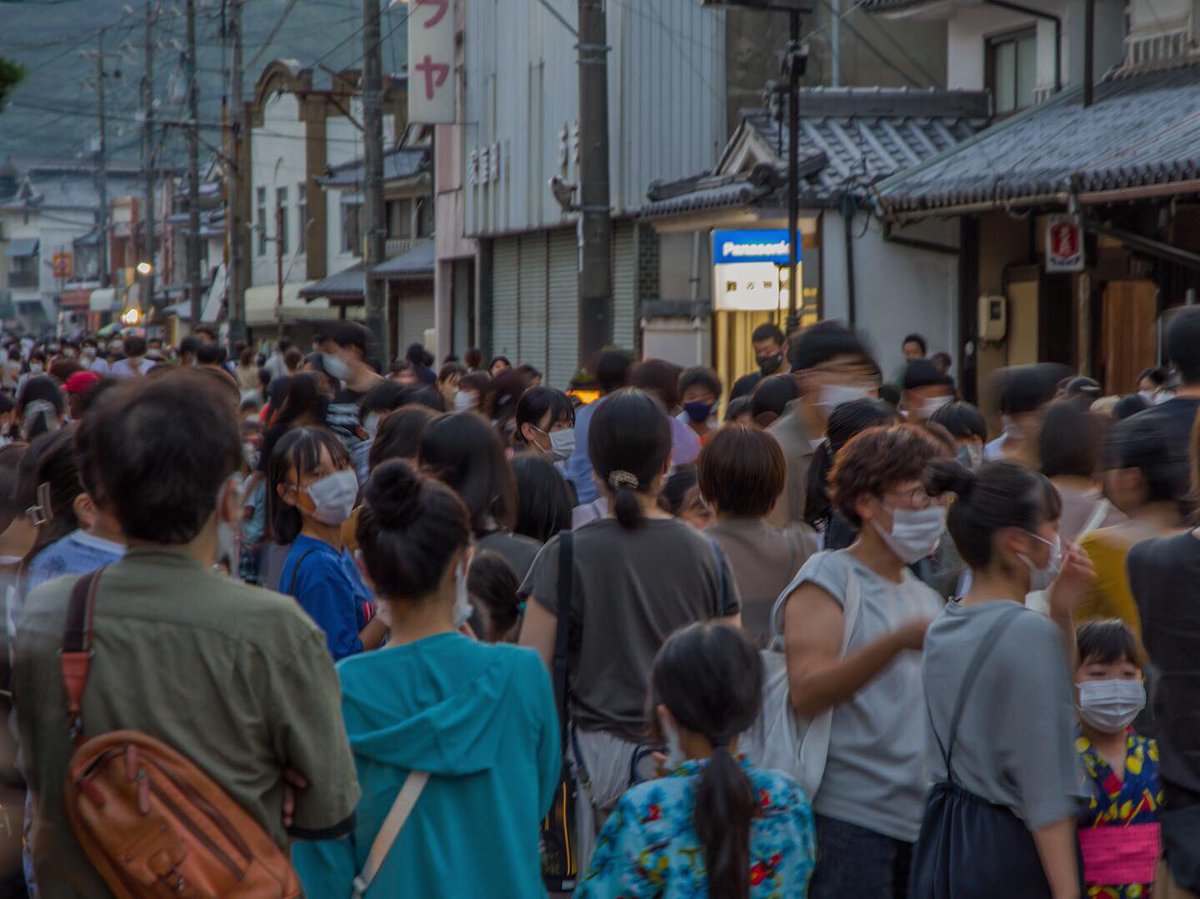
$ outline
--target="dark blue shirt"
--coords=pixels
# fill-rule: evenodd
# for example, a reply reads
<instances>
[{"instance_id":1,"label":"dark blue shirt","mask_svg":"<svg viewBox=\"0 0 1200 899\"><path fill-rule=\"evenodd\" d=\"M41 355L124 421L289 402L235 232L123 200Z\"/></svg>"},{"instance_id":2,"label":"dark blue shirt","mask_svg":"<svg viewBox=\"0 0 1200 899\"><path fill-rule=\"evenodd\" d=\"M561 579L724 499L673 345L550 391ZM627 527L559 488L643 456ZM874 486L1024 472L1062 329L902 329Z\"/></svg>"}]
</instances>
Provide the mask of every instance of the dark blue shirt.
<instances>
[{"instance_id":1,"label":"dark blue shirt","mask_svg":"<svg viewBox=\"0 0 1200 899\"><path fill-rule=\"evenodd\" d=\"M359 634L374 615L371 593L365 586L349 551L339 551L324 541L301 535L293 543L283 566L279 582L280 590L294 597L324 633L329 651L335 661L364 650Z\"/></svg>"}]
</instances>

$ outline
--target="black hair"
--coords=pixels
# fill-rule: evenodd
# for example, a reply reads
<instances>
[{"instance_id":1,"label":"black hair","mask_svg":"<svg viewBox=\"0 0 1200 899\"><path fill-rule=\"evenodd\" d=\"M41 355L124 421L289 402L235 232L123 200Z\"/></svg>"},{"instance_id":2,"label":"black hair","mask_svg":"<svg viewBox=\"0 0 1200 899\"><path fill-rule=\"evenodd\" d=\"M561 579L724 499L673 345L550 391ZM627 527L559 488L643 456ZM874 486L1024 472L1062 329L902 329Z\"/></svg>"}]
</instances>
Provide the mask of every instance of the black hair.
<instances>
[{"instance_id":1,"label":"black hair","mask_svg":"<svg viewBox=\"0 0 1200 899\"><path fill-rule=\"evenodd\" d=\"M735 421L744 414L752 414L752 400L750 395L744 395L732 399L727 403L725 413L724 421L727 423Z\"/></svg>"},{"instance_id":2,"label":"black hair","mask_svg":"<svg viewBox=\"0 0 1200 899\"><path fill-rule=\"evenodd\" d=\"M463 359L464 364L470 369L478 369L482 364L483 358L482 351L477 347L470 347L464 352Z\"/></svg>"},{"instance_id":3,"label":"black hair","mask_svg":"<svg viewBox=\"0 0 1200 899\"><path fill-rule=\"evenodd\" d=\"M833 511L829 495L829 478L837 453L856 435L871 428L890 425L899 421L896 409L885 401L871 398L861 398L838 406L830 414L826 428L827 439L816 452L808 468L805 488L804 521L819 530L827 525Z\"/></svg>"},{"instance_id":4,"label":"black hair","mask_svg":"<svg viewBox=\"0 0 1200 899\"><path fill-rule=\"evenodd\" d=\"M908 360L905 366L902 381L903 389L908 390L931 386L953 386L953 381L939 371L931 360L922 358Z\"/></svg>"},{"instance_id":5,"label":"black hair","mask_svg":"<svg viewBox=\"0 0 1200 899\"><path fill-rule=\"evenodd\" d=\"M522 425L527 424L540 429L540 423L549 413L550 417L548 431L556 425L565 422L573 425L575 418L575 409L569 397L563 391L550 387L540 386L529 389L522 394L517 403L515 411L515 429L513 438L516 443L527 443L522 431Z\"/></svg>"},{"instance_id":6,"label":"black hair","mask_svg":"<svg viewBox=\"0 0 1200 899\"><path fill-rule=\"evenodd\" d=\"M49 404L48 412L53 411L55 419L63 413L65 405L63 394L56 380L49 375L40 375L28 379L17 400L18 416L26 441L31 441L51 430L51 424L45 415L39 415L30 421L26 421L28 408L37 402Z\"/></svg>"},{"instance_id":7,"label":"black hair","mask_svg":"<svg viewBox=\"0 0 1200 899\"><path fill-rule=\"evenodd\" d=\"M1118 422L1123 421L1149 408L1143 397L1136 393L1121 397L1113 407L1112 412L1113 419Z\"/></svg>"},{"instance_id":8,"label":"black hair","mask_svg":"<svg viewBox=\"0 0 1200 899\"><path fill-rule=\"evenodd\" d=\"M782 346L786 343L786 338L783 332L778 326L773 323L767 322L756 327L751 336L752 343L763 342L761 341L772 340Z\"/></svg>"},{"instance_id":9,"label":"black hair","mask_svg":"<svg viewBox=\"0 0 1200 899\"><path fill-rule=\"evenodd\" d=\"M800 395L794 376L788 374L769 376L761 379L755 387L750 398L752 418L757 422L763 413L770 413L775 417L766 424L783 415L787 405Z\"/></svg>"},{"instance_id":10,"label":"black hair","mask_svg":"<svg viewBox=\"0 0 1200 899\"><path fill-rule=\"evenodd\" d=\"M351 464L349 454L340 440L330 431L323 428L305 427L291 430L281 436L271 450L267 470L266 489L268 517L272 524L272 531L276 544L285 545L293 543L300 533L303 526L302 516L297 506L285 502L280 494L280 487L287 487L302 478L320 470L322 450L327 451L336 468L349 468ZM294 470L296 481L289 480L289 473Z\"/></svg>"},{"instance_id":11,"label":"black hair","mask_svg":"<svg viewBox=\"0 0 1200 899\"><path fill-rule=\"evenodd\" d=\"M953 366L953 358L946 351L940 351L933 354L930 358L936 364L940 363L944 365L947 371Z\"/></svg>"},{"instance_id":12,"label":"black hair","mask_svg":"<svg viewBox=\"0 0 1200 899\"><path fill-rule=\"evenodd\" d=\"M530 381L541 378L543 375L536 367L528 363L524 363L516 367L516 370L526 377Z\"/></svg>"},{"instance_id":13,"label":"black hair","mask_svg":"<svg viewBox=\"0 0 1200 899\"><path fill-rule=\"evenodd\" d=\"M851 356L863 359L869 358L866 348L856 333L836 321L828 320L810 326L793 339L789 351L789 360L792 370L798 372L813 368L840 356Z\"/></svg>"},{"instance_id":14,"label":"black hair","mask_svg":"<svg viewBox=\"0 0 1200 899\"><path fill-rule=\"evenodd\" d=\"M431 355L421 343L417 342L408 346L405 353L405 358L415 366L429 367L433 365L434 360Z\"/></svg>"},{"instance_id":15,"label":"black hair","mask_svg":"<svg viewBox=\"0 0 1200 899\"><path fill-rule=\"evenodd\" d=\"M902 401L902 393L899 387L891 382L880 384L878 391L878 398L887 403L895 408L899 407Z\"/></svg>"},{"instance_id":16,"label":"black hair","mask_svg":"<svg viewBox=\"0 0 1200 899\"><path fill-rule=\"evenodd\" d=\"M494 416L502 429L511 424L515 416L518 403L521 397L528 388L528 379L526 375L515 369L510 368L497 374L493 380L495 391L495 399Z\"/></svg>"},{"instance_id":17,"label":"black hair","mask_svg":"<svg viewBox=\"0 0 1200 899\"><path fill-rule=\"evenodd\" d=\"M356 534L364 564L378 595L389 600L419 599L437 590L455 554L470 545L471 531L467 510L455 492L436 479L419 475L407 462L390 460L377 467L364 487L364 502L357 521Z\"/></svg>"},{"instance_id":18,"label":"black hair","mask_svg":"<svg viewBox=\"0 0 1200 899\"><path fill-rule=\"evenodd\" d=\"M993 537L1000 529L1012 527L1034 534L1040 524L1058 519L1061 514L1061 501L1056 490L1045 476L1011 462L990 462L973 472L952 460L935 459L928 466L925 479L926 488L932 497L954 493L956 500L949 509L948 528L959 554L973 570L987 569L993 557Z\"/></svg>"},{"instance_id":19,"label":"black hair","mask_svg":"<svg viewBox=\"0 0 1200 899\"><path fill-rule=\"evenodd\" d=\"M1040 455L1042 471L1047 477L1072 476L1092 479L1097 471L1101 444L1103 437L1100 421L1096 415L1082 410L1073 402L1066 400L1052 404L1047 410L1040 435Z\"/></svg>"},{"instance_id":20,"label":"black hair","mask_svg":"<svg viewBox=\"0 0 1200 899\"><path fill-rule=\"evenodd\" d=\"M1140 372L1137 379L1138 384L1145 379L1149 379L1156 387L1160 387L1166 382L1166 377L1161 368L1147 368Z\"/></svg>"},{"instance_id":21,"label":"black hair","mask_svg":"<svg viewBox=\"0 0 1200 899\"><path fill-rule=\"evenodd\" d=\"M476 410L480 415L488 419L492 419L495 409L495 401L496 389L493 379L484 371L474 371L462 376L459 383L459 391L468 390L475 392L479 397L478 406Z\"/></svg>"},{"instance_id":22,"label":"black hair","mask_svg":"<svg viewBox=\"0 0 1200 899\"><path fill-rule=\"evenodd\" d=\"M24 513L28 505L20 505L17 500L17 492L20 479L21 464L28 448L22 444L9 444L0 448L0 533L7 529L16 517Z\"/></svg>"},{"instance_id":23,"label":"black hair","mask_svg":"<svg viewBox=\"0 0 1200 899\"><path fill-rule=\"evenodd\" d=\"M183 338L180 342L178 348L178 352L180 356L187 355L195 356L200 345L199 340L195 337L190 335Z\"/></svg>"},{"instance_id":24,"label":"black hair","mask_svg":"<svg viewBox=\"0 0 1200 899\"><path fill-rule=\"evenodd\" d=\"M504 363L508 368L512 368L512 363L506 355L499 354L491 358L488 366L489 374L492 368L494 368L497 363Z\"/></svg>"},{"instance_id":25,"label":"black hair","mask_svg":"<svg viewBox=\"0 0 1200 899\"><path fill-rule=\"evenodd\" d=\"M74 501L84 490L80 479L74 427L67 427L39 437L31 451L36 453L37 463L33 473L39 518L43 523L39 525L35 541L23 560L27 566L41 551L79 528L79 522L74 509Z\"/></svg>"},{"instance_id":26,"label":"black hair","mask_svg":"<svg viewBox=\"0 0 1200 899\"><path fill-rule=\"evenodd\" d=\"M712 758L701 768L695 791L693 825L704 851L708 880L708 896L724 899L748 899L750 887L750 847L752 823L758 811L758 799L749 778L731 754L729 743L751 726L762 705L762 664L758 651L740 629L714 622L692 624L670 635L657 654L651 676L654 707L663 704L682 728L705 737L712 745Z\"/></svg>"},{"instance_id":27,"label":"black hair","mask_svg":"<svg viewBox=\"0 0 1200 899\"><path fill-rule=\"evenodd\" d=\"M439 371L437 377L438 382L444 382L455 376L461 377L466 375L468 372L467 368L455 361L446 361Z\"/></svg>"},{"instance_id":28,"label":"black hair","mask_svg":"<svg viewBox=\"0 0 1200 899\"><path fill-rule=\"evenodd\" d=\"M590 425L588 436L588 455L600 480L611 494L613 511L619 523L626 528L637 528L642 522L642 512L637 493L649 491L656 478L661 474L671 453L672 441L669 420L659 403L646 392L632 388L613 393L597 408Z\"/></svg>"},{"instance_id":29,"label":"black hair","mask_svg":"<svg viewBox=\"0 0 1200 899\"><path fill-rule=\"evenodd\" d=\"M1186 386L1200 382L1200 308L1186 307L1175 312L1166 332L1165 349L1167 357L1178 371L1182 381Z\"/></svg>"},{"instance_id":30,"label":"black hair","mask_svg":"<svg viewBox=\"0 0 1200 899\"><path fill-rule=\"evenodd\" d=\"M235 404L210 376L188 370L174 370L155 378L131 379L104 391L84 416L76 437L80 470L94 500L116 517L127 539L160 544L185 544L196 537L214 512L222 484L243 465L242 439Z\"/></svg>"},{"instance_id":31,"label":"black hair","mask_svg":"<svg viewBox=\"0 0 1200 899\"><path fill-rule=\"evenodd\" d=\"M1175 459L1170 450L1170 442L1159 421L1153 416L1135 416L1114 425L1108 432L1105 449L1106 467L1110 470L1137 469L1141 475L1146 493L1145 502L1157 502L1181 499L1186 495L1188 480L1187 464L1181 459Z\"/></svg>"},{"instance_id":32,"label":"black hair","mask_svg":"<svg viewBox=\"0 0 1200 899\"><path fill-rule=\"evenodd\" d=\"M520 579L509 563L497 553L489 550L476 551L471 561L468 572L468 590L471 597L482 609L485 626L485 632L479 636L487 642L501 642L505 636L510 633L520 620L522 603L519 595Z\"/></svg>"},{"instance_id":33,"label":"black hair","mask_svg":"<svg viewBox=\"0 0 1200 899\"><path fill-rule=\"evenodd\" d=\"M410 405L400 408L383 419L379 426L368 454L368 467L372 470L385 461L392 459L415 460L418 455L420 438L425 428L438 414L432 410L422 405Z\"/></svg>"},{"instance_id":34,"label":"black hair","mask_svg":"<svg viewBox=\"0 0 1200 899\"><path fill-rule=\"evenodd\" d=\"M999 394L999 407L1002 414L1013 415L1035 412L1053 400L1058 382L1056 367L1036 364L1011 367L998 374L1001 387Z\"/></svg>"},{"instance_id":35,"label":"black hair","mask_svg":"<svg viewBox=\"0 0 1200 899\"><path fill-rule=\"evenodd\" d=\"M658 498L659 507L674 517L678 517L684 510L685 501L690 490L699 486L699 475L697 466L691 463L678 466L664 482L663 488Z\"/></svg>"},{"instance_id":36,"label":"black hair","mask_svg":"<svg viewBox=\"0 0 1200 899\"><path fill-rule=\"evenodd\" d=\"M920 346L922 354L928 353L928 345L925 337L917 333L911 333L906 335L902 341L902 347L906 344L912 342Z\"/></svg>"},{"instance_id":37,"label":"black hair","mask_svg":"<svg viewBox=\"0 0 1200 899\"><path fill-rule=\"evenodd\" d=\"M326 418L329 401L328 397L320 391L317 377L309 372L283 378L286 392L279 404L278 413L271 424L286 428L307 415L313 423L323 422ZM275 406L275 382L272 382L272 405Z\"/></svg>"},{"instance_id":38,"label":"black hair","mask_svg":"<svg viewBox=\"0 0 1200 899\"><path fill-rule=\"evenodd\" d=\"M1122 619L1102 619L1089 621L1079 626L1076 631L1077 667L1089 664L1106 665L1125 662L1140 667L1146 663L1146 655L1135 633Z\"/></svg>"},{"instance_id":39,"label":"black hair","mask_svg":"<svg viewBox=\"0 0 1200 899\"><path fill-rule=\"evenodd\" d=\"M393 381L385 379L368 390L363 397L360 404L360 421L365 421L368 415L375 413L389 412L398 408L403 405L408 395L405 387Z\"/></svg>"},{"instance_id":40,"label":"black hair","mask_svg":"<svg viewBox=\"0 0 1200 899\"><path fill-rule=\"evenodd\" d=\"M131 358L137 358L145 355L147 348L146 340L142 337L134 335L124 339L124 345L126 357Z\"/></svg>"},{"instance_id":41,"label":"black hair","mask_svg":"<svg viewBox=\"0 0 1200 899\"><path fill-rule=\"evenodd\" d=\"M631 386L651 393L657 397L670 413L676 411L679 404L679 378L682 372L681 367L664 359L652 358L644 360L633 367L630 382Z\"/></svg>"},{"instance_id":42,"label":"black hair","mask_svg":"<svg viewBox=\"0 0 1200 899\"><path fill-rule=\"evenodd\" d=\"M340 321L331 328L330 339L339 347L345 348L350 347L358 348L361 352L365 361L369 337L366 328L356 322L346 321Z\"/></svg>"},{"instance_id":43,"label":"black hair","mask_svg":"<svg viewBox=\"0 0 1200 899\"><path fill-rule=\"evenodd\" d=\"M573 504L571 492L566 482L552 463L540 455L525 453L514 458L512 465L516 487L517 509L514 533L529 537L544 544L561 531L571 528Z\"/></svg>"},{"instance_id":44,"label":"black hair","mask_svg":"<svg viewBox=\"0 0 1200 899\"><path fill-rule=\"evenodd\" d=\"M468 411L444 415L429 422L422 433L419 446L419 460L422 468L457 492L469 512L473 534L480 537L497 530L509 531L516 520L515 482L499 436L484 418Z\"/></svg>"},{"instance_id":45,"label":"black hair","mask_svg":"<svg viewBox=\"0 0 1200 899\"><path fill-rule=\"evenodd\" d=\"M632 357L624 351L610 350L602 353L597 361L596 372L596 379L602 392L610 393L627 385L633 362Z\"/></svg>"},{"instance_id":46,"label":"black hair","mask_svg":"<svg viewBox=\"0 0 1200 899\"><path fill-rule=\"evenodd\" d=\"M681 399L688 389L699 386L710 392L719 399L723 391L720 379L712 369L704 366L697 366L686 369L679 377L678 394Z\"/></svg>"},{"instance_id":47,"label":"black hair","mask_svg":"<svg viewBox=\"0 0 1200 899\"><path fill-rule=\"evenodd\" d=\"M223 355L223 351L221 347L215 344L201 344L195 352L197 363L201 365L216 365L221 363Z\"/></svg>"},{"instance_id":48,"label":"black hair","mask_svg":"<svg viewBox=\"0 0 1200 899\"><path fill-rule=\"evenodd\" d=\"M956 439L965 440L975 437L987 441L987 424L982 414L976 406L964 401L953 401L935 410L929 418L929 422L943 427Z\"/></svg>"}]
</instances>

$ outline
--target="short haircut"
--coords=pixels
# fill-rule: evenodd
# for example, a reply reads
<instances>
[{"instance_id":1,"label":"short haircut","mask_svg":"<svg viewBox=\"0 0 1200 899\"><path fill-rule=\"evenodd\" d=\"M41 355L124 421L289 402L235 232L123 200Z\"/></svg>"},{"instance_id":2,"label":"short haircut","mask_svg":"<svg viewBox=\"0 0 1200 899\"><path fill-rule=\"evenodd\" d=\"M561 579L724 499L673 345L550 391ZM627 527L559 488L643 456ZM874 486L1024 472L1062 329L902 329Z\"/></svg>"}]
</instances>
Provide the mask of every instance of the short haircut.
<instances>
[{"instance_id":1,"label":"short haircut","mask_svg":"<svg viewBox=\"0 0 1200 899\"><path fill-rule=\"evenodd\" d=\"M124 342L125 352L127 357L141 357L145 355L147 347L145 339L135 335L125 338Z\"/></svg>"},{"instance_id":2,"label":"short haircut","mask_svg":"<svg viewBox=\"0 0 1200 899\"><path fill-rule=\"evenodd\" d=\"M702 496L721 513L743 518L762 518L770 513L784 488L786 479L786 460L778 442L771 434L756 428L728 425L713 434L703 449L698 460L698 479Z\"/></svg>"},{"instance_id":3,"label":"short haircut","mask_svg":"<svg viewBox=\"0 0 1200 899\"><path fill-rule=\"evenodd\" d=\"M835 321L823 321L811 326L800 333L792 342L789 352L789 360L792 370L798 372L813 368L840 356L850 356L867 360L869 356L864 345L855 332Z\"/></svg>"},{"instance_id":4,"label":"short haircut","mask_svg":"<svg viewBox=\"0 0 1200 899\"><path fill-rule=\"evenodd\" d=\"M902 347L906 344L910 343L915 343L920 347L922 354L927 353L928 347L927 340L921 335L917 333L910 333L905 336L902 342Z\"/></svg>"},{"instance_id":5,"label":"short haircut","mask_svg":"<svg viewBox=\"0 0 1200 899\"><path fill-rule=\"evenodd\" d=\"M629 381L629 374L634 362L627 352L613 350L604 352L599 357L596 368L596 378L602 391L608 393L626 386Z\"/></svg>"},{"instance_id":6,"label":"short haircut","mask_svg":"<svg viewBox=\"0 0 1200 899\"><path fill-rule=\"evenodd\" d=\"M1040 455L1043 473L1048 477L1070 476L1092 478L1097 471L1101 444L1103 439L1102 429L1097 415L1081 410L1074 402L1060 400L1048 408L1040 434Z\"/></svg>"},{"instance_id":7,"label":"short haircut","mask_svg":"<svg viewBox=\"0 0 1200 899\"><path fill-rule=\"evenodd\" d=\"M196 360L201 365L215 365L220 364L222 355L222 348L215 344L201 344L196 351Z\"/></svg>"},{"instance_id":8,"label":"short haircut","mask_svg":"<svg viewBox=\"0 0 1200 899\"><path fill-rule=\"evenodd\" d=\"M241 436L235 404L210 376L182 369L160 377L130 380L105 390L84 416L76 440L84 482L96 485L95 500L114 514L127 538L161 544L186 544L198 535L215 510L222 483L240 469L243 460Z\"/></svg>"},{"instance_id":9,"label":"short haircut","mask_svg":"<svg viewBox=\"0 0 1200 899\"><path fill-rule=\"evenodd\" d=\"M1176 312L1167 328L1165 346L1167 356L1178 371L1183 383L1189 385L1200 383L1200 308L1187 307Z\"/></svg>"},{"instance_id":10,"label":"short haircut","mask_svg":"<svg viewBox=\"0 0 1200 899\"><path fill-rule=\"evenodd\" d=\"M1076 633L1078 667L1091 663L1104 665L1125 662L1141 667L1146 663L1147 659L1145 652L1133 630L1121 619L1102 619L1087 622L1078 627Z\"/></svg>"},{"instance_id":11,"label":"short haircut","mask_svg":"<svg viewBox=\"0 0 1200 899\"><path fill-rule=\"evenodd\" d=\"M482 351L478 347L473 347L466 350L463 356L463 361L466 366L471 369L477 369L482 365L483 359Z\"/></svg>"},{"instance_id":12,"label":"short haircut","mask_svg":"<svg viewBox=\"0 0 1200 899\"><path fill-rule=\"evenodd\" d=\"M647 359L634 366L630 381L631 386L652 393L670 410L675 410L679 403L679 379L682 368L664 359Z\"/></svg>"},{"instance_id":13,"label":"short haircut","mask_svg":"<svg viewBox=\"0 0 1200 899\"><path fill-rule=\"evenodd\" d=\"M903 424L870 429L855 436L838 452L830 474L830 498L834 509L857 528L863 525L856 508L857 499L864 494L880 497L898 483L921 480L930 462L946 455L945 449L926 430L914 425Z\"/></svg>"},{"instance_id":14,"label":"short haircut","mask_svg":"<svg viewBox=\"0 0 1200 899\"><path fill-rule=\"evenodd\" d=\"M954 437L959 440L965 440L976 437L985 442L988 436L986 420L978 408L968 402L954 401L939 408L930 416L929 421L942 426Z\"/></svg>"},{"instance_id":15,"label":"short haircut","mask_svg":"<svg viewBox=\"0 0 1200 899\"><path fill-rule=\"evenodd\" d=\"M924 387L937 386L953 387L953 381L939 371L930 359L919 358L910 360L905 365L903 376L902 385L905 390L911 390Z\"/></svg>"},{"instance_id":16,"label":"short haircut","mask_svg":"<svg viewBox=\"0 0 1200 899\"><path fill-rule=\"evenodd\" d=\"M1166 382L1166 378L1161 368L1146 368L1138 376L1137 380L1139 384L1143 379L1149 379L1156 387L1160 387Z\"/></svg>"},{"instance_id":17,"label":"short haircut","mask_svg":"<svg viewBox=\"0 0 1200 899\"><path fill-rule=\"evenodd\" d=\"M719 399L723 391L722 384L719 378L713 370L705 366L697 366L686 369L679 377L678 392L681 399L687 390L693 387L700 387L710 392Z\"/></svg>"},{"instance_id":18,"label":"short haircut","mask_svg":"<svg viewBox=\"0 0 1200 899\"><path fill-rule=\"evenodd\" d=\"M1144 398L1137 394L1131 394L1122 397L1114 404L1111 412L1113 420L1118 422L1123 421L1149 408Z\"/></svg>"},{"instance_id":19,"label":"short haircut","mask_svg":"<svg viewBox=\"0 0 1200 899\"><path fill-rule=\"evenodd\" d=\"M185 337L180 341L178 349L179 355L188 355L195 356L200 345L199 340L194 336L189 335Z\"/></svg>"},{"instance_id":20,"label":"short haircut","mask_svg":"<svg viewBox=\"0 0 1200 899\"><path fill-rule=\"evenodd\" d=\"M407 397L406 387L390 380L384 380L368 390L361 400L359 407L360 421L365 421L368 415L375 413L389 412L399 408Z\"/></svg>"},{"instance_id":21,"label":"short haircut","mask_svg":"<svg viewBox=\"0 0 1200 899\"><path fill-rule=\"evenodd\" d=\"M1172 454L1169 440L1158 417L1136 415L1116 423L1110 430L1105 441L1105 465L1109 470L1136 469L1142 478L1146 502L1164 502L1183 498L1188 488L1188 466Z\"/></svg>"},{"instance_id":22,"label":"short haircut","mask_svg":"<svg viewBox=\"0 0 1200 899\"><path fill-rule=\"evenodd\" d=\"M772 413L776 418L782 416L788 404L799 397L799 391L795 379L789 374L783 375L771 375L759 381L750 397L752 417L756 420L762 413Z\"/></svg>"},{"instance_id":23,"label":"short haircut","mask_svg":"<svg viewBox=\"0 0 1200 899\"><path fill-rule=\"evenodd\" d=\"M339 321L331 330L330 337L337 346L344 348L350 347L357 348L361 351L365 359L369 339L369 335L365 327L355 322L345 321Z\"/></svg>"},{"instance_id":24,"label":"short haircut","mask_svg":"<svg viewBox=\"0 0 1200 899\"><path fill-rule=\"evenodd\" d=\"M1024 365L1009 368L1000 374L1000 386L999 406L1002 414L1013 415L1035 412L1053 400L1057 387L1056 371L1051 366L1033 365Z\"/></svg>"},{"instance_id":25,"label":"short haircut","mask_svg":"<svg viewBox=\"0 0 1200 899\"><path fill-rule=\"evenodd\" d=\"M781 346L785 344L786 338L782 330L777 325L768 322L758 326L752 333L751 339L752 343L756 343L764 341L771 340L775 342Z\"/></svg>"},{"instance_id":26,"label":"short haircut","mask_svg":"<svg viewBox=\"0 0 1200 899\"><path fill-rule=\"evenodd\" d=\"M427 407L419 405L410 405L401 408L384 418L380 424L368 454L368 467L372 470L385 461L392 459L402 459L415 460L418 455L420 438L426 426L437 417L437 413Z\"/></svg>"}]
</instances>

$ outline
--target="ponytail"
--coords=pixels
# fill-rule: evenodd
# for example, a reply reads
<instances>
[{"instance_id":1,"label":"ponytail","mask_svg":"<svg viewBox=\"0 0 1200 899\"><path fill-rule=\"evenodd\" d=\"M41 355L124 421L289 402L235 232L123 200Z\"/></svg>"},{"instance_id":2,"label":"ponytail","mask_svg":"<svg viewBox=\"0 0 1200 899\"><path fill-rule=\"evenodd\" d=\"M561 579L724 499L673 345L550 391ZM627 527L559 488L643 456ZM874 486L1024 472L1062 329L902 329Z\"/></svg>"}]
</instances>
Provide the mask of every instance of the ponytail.
<instances>
[{"instance_id":1,"label":"ponytail","mask_svg":"<svg viewBox=\"0 0 1200 899\"><path fill-rule=\"evenodd\" d=\"M708 874L708 895L714 899L750 899L750 839L752 820L758 808L750 779L731 754L727 744L714 737L712 758L702 769L698 780L694 810L694 827L704 849Z\"/></svg>"},{"instance_id":2,"label":"ponytail","mask_svg":"<svg viewBox=\"0 0 1200 899\"><path fill-rule=\"evenodd\" d=\"M641 506L637 496L639 484L637 477L629 472L620 470L609 473L608 483L612 493L613 512L619 523L628 530L636 528L642 523L643 517Z\"/></svg>"},{"instance_id":3,"label":"ponytail","mask_svg":"<svg viewBox=\"0 0 1200 899\"><path fill-rule=\"evenodd\" d=\"M608 395L598 406L589 428L588 451L598 477L610 496L610 509L623 528L632 529L639 527L644 521L638 494L649 494L656 486L670 456L672 445L670 421L658 402L645 392L627 388Z\"/></svg>"}]
</instances>

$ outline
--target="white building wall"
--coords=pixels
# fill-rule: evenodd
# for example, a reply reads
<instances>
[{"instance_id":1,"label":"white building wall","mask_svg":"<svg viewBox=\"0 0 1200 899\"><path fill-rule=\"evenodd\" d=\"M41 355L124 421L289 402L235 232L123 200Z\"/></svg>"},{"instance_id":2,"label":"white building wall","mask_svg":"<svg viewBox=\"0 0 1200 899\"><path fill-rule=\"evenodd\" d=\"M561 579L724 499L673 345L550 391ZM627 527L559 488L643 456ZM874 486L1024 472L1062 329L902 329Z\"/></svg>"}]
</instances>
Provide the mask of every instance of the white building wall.
<instances>
[{"instance_id":1,"label":"white building wall","mask_svg":"<svg viewBox=\"0 0 1200 899\"><path fill-rule=\"evenodd\" d=\"M283 186L288 188L288 212L293 218L298 185L304 182L306 175L305 124L299 120L299 104L294 94L284 92L270 99L264 107L262 127L253 128L251 134L250 213L252 230L250 287L277 283L276 247L272 240L277 236L275 223L276 189ZM298 234L294 221L288 221L289 247L283 261L285 283L304 280L305 269L302 264L291 264L298 244ZM257 192L260 187L267 189L263 206L265 221L259 219ZM260 255L258 229L265 226L268 239L264 252Z\"/></svg>"},{"instance_id":2,"label":"white building wall","mask_svg":"<svg viewBox=\"0 0 1200 899\"><path fill-rule=\"evenodd\" d=\"M327 198L326 231L327 275L333 275L359 262L361 257L351 252L342 252L343 218L344 205L341 201L356 192L328 191ZM363 153L362 132L348 119L339 117L326 120L327 163L331 167L350 162L361 157ZM387 116L384 124L385 146L390 144L386 137L389 132L391 116ZM356 120L362 122L360 109L355 116ZM353 104L350 111L355 112L356 108Z\"/></svg>"}]
</instances>

